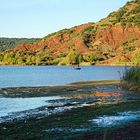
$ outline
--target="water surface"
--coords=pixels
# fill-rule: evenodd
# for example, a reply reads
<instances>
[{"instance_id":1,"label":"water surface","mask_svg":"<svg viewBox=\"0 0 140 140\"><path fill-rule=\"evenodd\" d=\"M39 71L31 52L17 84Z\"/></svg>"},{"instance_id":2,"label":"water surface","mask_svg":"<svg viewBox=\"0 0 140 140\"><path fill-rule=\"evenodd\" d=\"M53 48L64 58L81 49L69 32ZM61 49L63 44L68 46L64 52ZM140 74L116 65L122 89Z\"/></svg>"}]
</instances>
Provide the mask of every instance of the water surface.
<instances>
[{"instance_id":1,"label":"water surface","mask_svg":"<svg viewBox=\"0 0 140 140\"><path fill-rule=\"evenodd\" d=\"M43 106L49 105L51 104L47 101L54 100L65 99L62 97L56 96L52 96L50 97L41 97L25 98L0 98L0 105L1 103L0 110L0 117L8 116L9 115L14 112L14 113L28 110L37 108Z\"/></svg>"},{"instance_id":2,"label":"water surface","mask_svg":"<svg viewBox=\"0 0 140 140\"><path fill-rule=\"evenodd\" d=\"M140 111L130 111L128 112L121 112L115 115L109 116L107 115L96 118L92 120L89 120L94 124L96 124L100 127L109 127L121 125L126 124L129 122L133 122L139 120L140 120Z\"/></svg>"},{"instance_id":3,"label":"water surface","mask_svg":"<svg viewBox=\"0 0 140 140\"><path fill-rule=\"evenodd\" d=\"M1 66L0 69L0 86L1 88L6 87L25 87L44 86L48 86L65 85L74 82L84 81L103 80L118 80L120 77L120 73L122 73L124 71L125 67L109 66L83 66L81 70L80 71L76 70L73 70L73 67L69 66Z\"/></svg>"}]
</instances>

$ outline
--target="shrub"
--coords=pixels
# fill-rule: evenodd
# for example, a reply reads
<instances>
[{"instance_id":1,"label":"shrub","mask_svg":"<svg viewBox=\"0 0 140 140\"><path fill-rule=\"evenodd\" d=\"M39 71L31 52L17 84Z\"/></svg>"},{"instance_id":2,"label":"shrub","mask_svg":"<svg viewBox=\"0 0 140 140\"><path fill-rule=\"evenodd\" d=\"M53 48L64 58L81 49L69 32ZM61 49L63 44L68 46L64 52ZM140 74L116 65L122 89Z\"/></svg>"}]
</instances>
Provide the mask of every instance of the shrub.
<instances>
[{"instance_id":1,"label":"shrub","mask_svg":"<svg viewBox=\"0 0 140 140\"><path fill-rule=\"evenodd\" d=\"M140 14L137 14L137 15L130 17L129 17L127 21L130 23L134 23L136 25L140 26Z\"/></svg>"},{"instance_id":2,"label":"shrub","mask_svg":"<svg viewBox=\"0 0 140 140\"><path fill-rule=\"evenodd\" d=\"M138 50L133 56L132 61L135 65L139 65L140 63L140 52Z\"/></svg>"},{"instance_id":3,"label":"shrub","mask_svg":"<svg viewBox=\"0 0 140 140\"><path fill-rule=\"evenodd\" d=\"M120 22L124 15L127 11L127 9L125 8L121 8L116 14L116 18L117 22Z\"/></svg>"},{"instance_id":4,"label":"shrub","mask_svg":"<svg viewBox=\"0 0 140 140\"><path fill-rule=\"evenodd\" d=\"M122 47L124 51L134 51L135 49L135 47L134 46L124 45Z\"/></svg>"},{"instance_id":5,"label":"shrub","mask_svg":"<svg viewBox=\"0 0 140 140\"><path fill-rule=\"evenodd\" d=\"M96 32L97 29L93 26L91 26L82 31L81 35L85 44L89 47L92 46L90 44L92 40L92 38Z\"/></svg>"},{"instance_id":6,"label":"shrub","mask_svg":"<svg viewBox=\"0 0 140 140\"><path fill-rule=\"evenodd\" d=\"M135 14L140 13L140 5L138 5L134 10L133 8L132 13Z\"/></svg>"}]
</instances>

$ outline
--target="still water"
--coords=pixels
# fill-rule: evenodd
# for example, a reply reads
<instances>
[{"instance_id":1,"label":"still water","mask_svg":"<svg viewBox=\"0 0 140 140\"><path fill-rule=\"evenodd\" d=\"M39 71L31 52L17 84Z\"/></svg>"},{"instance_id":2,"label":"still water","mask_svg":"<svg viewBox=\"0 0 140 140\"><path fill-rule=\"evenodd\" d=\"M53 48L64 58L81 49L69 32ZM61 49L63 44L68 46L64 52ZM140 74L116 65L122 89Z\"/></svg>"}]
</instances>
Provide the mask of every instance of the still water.
<instances>
[{"instance_id":1,"label":"still water","mask_svg":"<svg viewBox=\"0 0 140 140\"><path fill-rule=\"evenodd\" d=\"M115 66L83 66L81 70L74 70L73 67L69 66L1 66L0 69L0 88L7 87L27 87L42 86L46 86L65 85L74 82L84 81L103 80L117 80L121 77L120 76L125 69L125 67Z\"/></svg>"}]
</instances>

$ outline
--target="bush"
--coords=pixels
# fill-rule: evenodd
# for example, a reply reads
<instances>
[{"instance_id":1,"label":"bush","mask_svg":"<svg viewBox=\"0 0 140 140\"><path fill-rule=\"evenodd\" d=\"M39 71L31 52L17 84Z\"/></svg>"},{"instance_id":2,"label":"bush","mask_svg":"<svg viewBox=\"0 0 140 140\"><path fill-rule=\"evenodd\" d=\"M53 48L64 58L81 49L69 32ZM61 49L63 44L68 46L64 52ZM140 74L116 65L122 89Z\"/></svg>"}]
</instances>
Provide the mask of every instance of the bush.
<instances>
[{"instance_id":1,"label":"bush","mask_svg":"<svg viewBox=\"0 0 140 140\"><path fill-rule=\"evenodd\" d=\"M130 52L135 50L135 46L123 45L122 47L124 51L129 51Z\"/></svg>"},{"instance_id":2,"label":"bush","mask_svg":"<svg viewBox=\"0 0 140 140\"><path fill-rule=\"evenodd\" d=\"M132 61L135 65L139 65L140 63L140 52L139 51L135 52L135 54L133 56Z\"/></svg>"},{"instance_id":3,"label":"bush","mask_svg":"<svg viewBox=\"0 0 140 140\"><path fill-rule=\"evenodd\" d=\"M91 26L82 31L81 35L85 44L89 47L92 45L90 44L92 40L92 38L95 34L96 32L96 28L93 26Z\"/></svg>"},{"instance_id":4,"label":"bush","mask_svg":"<svg viewBox=\"0 0 140 140\"><path fill-rule=\"evenodd\" d=\"M140 13L140 5L138 5L134 10L133 8L132 13L135 14Z\"/></svg>"},{"instance_id":5,"label":"bush","mask_svg":"<svg viewBox=\"0 0 140 140\"><path fill-rule=\"evenodd\" d=\"M115 17L116 16L117 23L118 22L120 22L124 15L127 11L127 9L126 8L122 8L116 13Z\"/></svg>"},{"instance_id":6,"label":"bush","mask_svg":"<svg viewBox=\"0 0 140 140\"><path fill-rule=\"evenodd\" d=\"M140 14L137 14L137 15L130 17L129 17L127 21L130 23L134 23L136 25L140 26L140 17L139 19L140 15Z\"/></svg>"}]
</instances>

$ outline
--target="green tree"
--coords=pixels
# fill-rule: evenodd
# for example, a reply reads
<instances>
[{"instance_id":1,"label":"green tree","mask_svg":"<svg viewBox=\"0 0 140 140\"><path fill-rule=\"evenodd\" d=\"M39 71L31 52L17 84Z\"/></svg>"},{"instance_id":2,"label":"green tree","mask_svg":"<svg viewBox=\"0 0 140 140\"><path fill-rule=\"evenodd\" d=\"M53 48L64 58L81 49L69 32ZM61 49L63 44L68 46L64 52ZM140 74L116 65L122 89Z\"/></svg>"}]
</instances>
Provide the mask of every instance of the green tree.
<instances>
[{"instance_id":1,"label":"green tree","mask_svg":"<svg viewBox=\"0 0 140 140\"><path fill-rule=\"evenodd\" d=\"M38 56L36 56L35 60L35 64L38 65L41 63L41 58Z\"/></svg>"},{"instance_id":2,"label":"green tree","mask_svg":"<svg viewBox=\"0 0 140 140\"><path fill-rule=\"evenodd\" d=\"M139 51L135 53L132 59L132 62L136 65L140 65L140 52Z\"/></svg>"},{"instance_id":3,"label":"green tree","mask_svg":"<svg viewBox=\"0 0 140 140\"><path fill-rule=\"evenodd\" d=\"M72 64L76 64L77 62L77 56L76 52L72 49L71 51L70 49L70 52L67 56L69 60L69 63Z\"/></svg>"},{"instance_id":4,"label":"green tree","mask_svg":"<svg viewBox=\"0 0 140 140\"><path fill-rule=\"evenodd\" d=\"M23 63L23 61L21 57L19 58L18 58L16 62L18 65L22 65Z\"/></svg>"},{"instance_id":5,"label":"green tree","mask_svg":"<svg viewBox=\"0 0 140 140\"><path fill-rule=\"evenodd\" d=\"M32 64L31 57L29 54L26 59L26 65L31 65Z\"/></svg>"}]
</instances>

